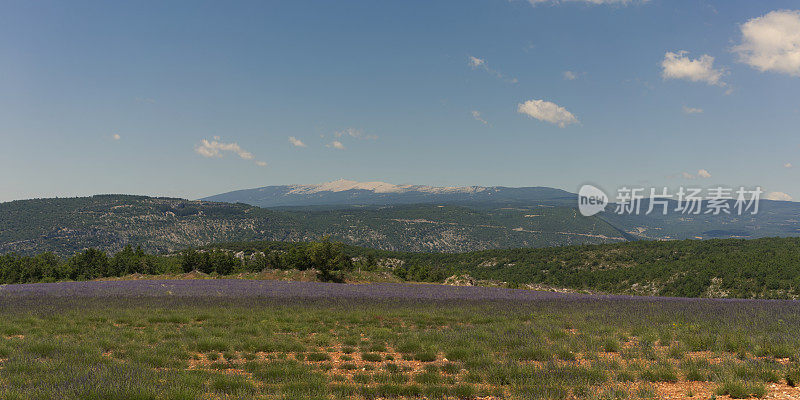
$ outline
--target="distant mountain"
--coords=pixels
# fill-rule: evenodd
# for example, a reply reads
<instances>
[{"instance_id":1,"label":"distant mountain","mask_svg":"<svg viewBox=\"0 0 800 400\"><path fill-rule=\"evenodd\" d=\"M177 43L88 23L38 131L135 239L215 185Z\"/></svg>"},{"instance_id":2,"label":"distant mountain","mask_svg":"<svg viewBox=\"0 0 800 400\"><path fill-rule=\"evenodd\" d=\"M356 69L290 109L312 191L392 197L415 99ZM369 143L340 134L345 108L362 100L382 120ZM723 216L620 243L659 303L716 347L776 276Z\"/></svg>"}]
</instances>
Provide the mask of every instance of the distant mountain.
<instances>
[{"instance_id":1,"label":"distant mountain","mask_svg":"<svg viewBox=\"0 0 800 400\"><path fill-rule=\"evenodd\" d=\"M434 204L348 207L309 210L305 209L277 210L239 204L119 195L99 195L90 197L24 200L0 203L0 253L16 252L28 254L50 251L65 255L91 247L116 252L127 244L138 245L151 252L167 252L219 242L262 240L289 241L303 241L316 240L326 235L346 243L388 250L443 252L459 252L485 249L523 247L541 247L571 244L603 243L625 241L629 236L598 218L581 217L574 208L537 205L526 207L473 207Z\"/></svg>"},{"instance_id":2,"label":"distant mountain","mask_svg":"<svg viewBox=\"0 0 800 400\"><path fill-rule=\"evenodd\" d=\"M444 188L336 181L328 184L284 186L242 192L253 194L273 193L261 199L276 208L263 208L242 203L243 196L231 196L231 202L192 201L183 199L114 195L101 195L89 197L26 200L0 203L0 253L16 252L29 254L50 251L65 255L90 247L116 252L127 244L138 245L151 252L166 252L213 243L264 240L293 242L315 240L327 235L345 243L385 250L420 252L459 252L492 249L610 243L634 240L652 240L779 237L800 236L800 203L762 200L758 215L686 215L680 214L616 215L612 204L605 212L589 217L580 216L575 195L557 189L488 187ZM221 201L226 195L212 197Z\"/></svg>"},{"instance_id":3,"label":"distant mountain","mask_svg":"<svg viewBox=\"0 0 800 400\"><path fill-rule=\"evenodd\" d=\"M437 187L416 185L398 185L382 182L361 182L340 179L335 181L314 185L300 185L270 186L254 189L241 190L208 197L202 200L247 204L266 208L297 207L310 211L316 211L356 206L398 205L411 204L452 205L464 206L483 211L506 208L537 209L548 207L575 209L578 195L563 190L545 187L528 187L516 188L496 186ZM611 204L606 207L606 211L595 216L633 239L654 240L777 237L800 236L800 203L784 201L761 200L760 211L757 215L719 215L670 213L663 215L657 212L646 215L618 215L614 213L615 205ZM674 210L677 206L676 201L669 201L669 208ZM648 202L645 198L642 202L642 210L647 210Z\"/></svg>"},{"instance_id":4,"label":"distant mountain","mask_svg":"<svg viewBox=\"0 0 800 400\"><path fill-rule=\"evenodd\" d=\"M200 200L234 203L242 203L262 207L357 205L385 205L439 203L444 204L507 204L528 203L542 201L549 203L574 204L576 195L563 190L545 187L530 187L514 188L497 186L487 187L476 186L456 187L439 187L416 185L398 185L382 182L361 182L341 179L335 181L313 185L297 185L269 186L252 189L238 190L204 198Z\"/></svg>"},{"instance_id":5,"label":"distant mountain","mask_svg":"<svg viewBox=\"0 0 800 400\"><path fill-rule=\"evenodd\" d=\"M715 215L711 214L686 214L671 212L665 215L657 211L645 216L644 212L639 215L620 215L614 212L615 205L608 206L605 212L598 214L600 218L637 239L649 240L700 239L729 238L739 238L748 239L764 237L793 237L800 236L800 202L761 200L758 213L754 215L747 213L736 215L736 213ZM669 201L669 209L674 210L677 206L676 201ZM642 210L646 210L649 204L646 199L642 204ZM730 210L734 210L734 201L729 201Z\"/></svg>"}]
</instances>

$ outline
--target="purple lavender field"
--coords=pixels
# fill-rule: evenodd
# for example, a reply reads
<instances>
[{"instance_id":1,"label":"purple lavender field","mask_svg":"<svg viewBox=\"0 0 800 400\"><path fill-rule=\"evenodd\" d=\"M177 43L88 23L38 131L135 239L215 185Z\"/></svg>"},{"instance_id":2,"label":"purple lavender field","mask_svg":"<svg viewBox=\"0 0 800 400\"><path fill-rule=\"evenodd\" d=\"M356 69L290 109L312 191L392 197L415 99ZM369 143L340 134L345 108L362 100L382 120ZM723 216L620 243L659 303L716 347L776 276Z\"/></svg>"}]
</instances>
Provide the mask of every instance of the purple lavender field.
<instances>
[{"instance_id":1,"label":"purple lavender field","mask_svg":"<svg viewBox=\"0 0 800 400\"><path fill-rule=\"evenodd\" d=\"M0 286L0 398L192 399L382 399L387 398L500 399L699 398L799 398L798 373L800 303L791 301L694 299L584 295L495 288L408 284L348 284L221 279L64 282Z\"/></svg>"},{"instance_id":2,"label":"purple lavender field","mask_svg":"<svg viewBox=\"0 0 800 400\"><path fill-rule=\"evenodd\" d=\"M525 303L560 300L565 301L602 302L606 301L659 303L664 304L736 304L746 307L754 306L800 308L800 302L785 300L703 299L691 298L584 294L472 286L454 286L431 284L374 283L353 284L242 279L149 279L145 280L91 281L0 285L0 297L3 301L14 299L79 297L77 298L199 298L240 299L254 298L269 299L320 299L337 300L350 299L373 300L436 301L458 300L473 301L508 301Z\"/></svg>"},{"instance_id":3,"label":"purple lavender field","mask_svg":"<svg viewBox=\"0 0 800 400\"><path fill-rule=\"evenodd\" d=\"M104 298L131 297L204 297L233 299L242 298L305 299L360 299L389 300L393 299L416 300L501 300L527 302L541 300L568 299L631 299L627 296L599 296L472 286L450 286L430 284L403 284L387 283L349 284L314 282L293 282L269 280L201 279L167 280L140 280L94 281L47 283L0 285L0 298L53 297L81 297Z\"/></svg>"}]
</instances>

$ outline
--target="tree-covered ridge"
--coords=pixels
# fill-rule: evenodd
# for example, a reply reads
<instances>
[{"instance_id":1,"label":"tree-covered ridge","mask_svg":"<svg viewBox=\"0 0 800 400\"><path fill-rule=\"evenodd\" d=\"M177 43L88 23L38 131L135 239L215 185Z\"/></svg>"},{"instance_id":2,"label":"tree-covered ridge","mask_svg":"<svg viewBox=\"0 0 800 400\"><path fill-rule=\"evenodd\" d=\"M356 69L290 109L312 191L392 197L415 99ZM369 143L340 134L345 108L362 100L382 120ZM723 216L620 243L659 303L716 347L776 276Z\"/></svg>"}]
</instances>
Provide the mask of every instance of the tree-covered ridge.
<instances>
[{"instance_id":1,"label":"tree-covered ridge","mask_svg":"<svg viewBox=\"0 0 800 400\"><path fill-rule=\"evenodd\" d=\"M374 257L367 257L355 262L340 243L325 238L318 242L289 244L281 248L264 252L251 253L246 257L226 249L187 249L175 254L165 255L146 254L140 247L125 246L122 250L112 255L98 249L88 249L65 259L48 252L32 256L23 256L11 253L0 256L0 284L27 283L88 280L137 274L157 275L196 272L218 276L261 271L268 269L294 269L301 270L314 269L321 281L343 282L343 274L355 268L373 270L378 267Z\"/></svg>"},{"instance_id":2,"label":"tree-covered ridge","mask_svg":"<svg viewBox=\"0 0 800 400\"><path fill-rule=\"evenodd\" d=\"M470 205L428 204L385 206L336 206L281 209L264 209L248 205L122 195L98 195L93 197L39 199L0 203L0 254L11 252L30 255L49 251L65 257L92 247L113 253L130 243L150 253L174 252L184 248L231 241L278 241L297 242L312 241L327 236L347 244L396 251L457 253L480 250L610 243L641 239L680 239L740 237L800 236L800 204L788 202L763 202L759 215L743 217L724 215L619 216L609 212L583 218L574 207L537 202L528 204L474 204Z\"/></svg>"},{"instance_id":3,"label":"tree-covered ridge","mask_svg":"<svg viewBox=\"0 0 800 400\"><path fill-rule=\"evenodd\" d=\"M466 272L480 279L490 279L521 284L536 284L613 293L691 297L780 298L800 298L800 238L764 238L751 240L730 239L667 241L642 241L613 244L531 249L493 250L462 254L425 254L407 255L407 268L411 274L440 276L455 271Z\"/></svg>"},{"instance_id":4,"label":"tree-covered ridge","mask_svg":"<svg viewBox=\"0 0 800 400\"><path fill-rule=\"evenodd\" d=\"M382 265L392 266L395 274L406 280L440 282L453 274L468 274L477 279L505 282L513 286L525 286L562 288L624 294L696 297L767 298L800 298L800 238L764 238L760 239L725 239L669 241L641 241L612 244L490 250L455 254L386 252L352 247L347 250L355 256L371 255L381 260ZM227 249L247 254L253 251L280 248L281 244L265 243L234 243L210 246L219 249Z\"/></svg>"},{"instance_id":5,"label":"tree-covered ridge","mask_svg":"<svg viewBox=\"0 0 800 400\"><path fill-rule=\"evenodd\" d=\"M65 256L87 248L97 248L114 252L121 250L127 243L135 243L147 250L155 252L190 246L200 245L217 240L244 240L248 237L254 238L253 225L256 219L268 218L274 213L242 205L221 203L214 204L178 199L115 195L99 195L90 197L43 199L17 201L0 204L0 252L36 253L48 250Z\"/></svg>"},{"instance_id":6,"label":"tree-covered ridge","mask_svg":"<svg viewBox=\"0 0 800 400\"><path fill-rule=\"evenodd\" d=\"M127 244L132 244L152 253L172 252L188 247L221 242L261 240L280 241L314 241L326 235L345 243L387 250L453 252L495 248L536 247L625 240L626 235L599 218L584 218L568 207L492 208L488 209L446 205L412 205L385 207L359 207L331 209L274 210L239 204L192 201L182 199L116 195L102 195L93 197L24 200L0 204L0 253L15 252L23 254L35 254L49 250L64 257L91 247L114 253L121 250Z\"/></svg>"},{"instance_id":7,"label":"tree-covered ridge","mask_svg":"<svg viewBox=\"0 0 800 400\"><path fill-rule=\"evenodd\" d=\"M751 240L730 239L640 242L533 249L491 250L456 254L395 252L346 245L332 241L304 243L269 242L239 242L211 245L167 255L153 255L129 246L113 255L91 248L64 259L49 252L30 257L11 254L0 256L0 283L91 279L132 274L171 274L194 271L221 276L240 273L270 270L318 270L320 280L342 280L350 270L380 271L407 281L424 282L442 282L450 276L465 274L488 283L512 287L561 288L605 293L693 297L799 299L800 295L800 238L767 238Z\"/></svg>"}]
</instances>

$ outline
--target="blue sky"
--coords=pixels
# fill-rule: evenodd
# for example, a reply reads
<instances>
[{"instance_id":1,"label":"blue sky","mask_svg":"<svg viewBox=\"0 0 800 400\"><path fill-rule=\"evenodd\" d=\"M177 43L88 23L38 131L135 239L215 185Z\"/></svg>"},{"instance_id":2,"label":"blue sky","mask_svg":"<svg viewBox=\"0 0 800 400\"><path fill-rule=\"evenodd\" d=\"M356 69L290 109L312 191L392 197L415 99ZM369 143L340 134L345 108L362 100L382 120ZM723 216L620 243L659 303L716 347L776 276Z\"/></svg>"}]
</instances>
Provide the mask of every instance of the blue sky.
<instances>
[{"instance_id":1,"label":"blue sky","mask_svg":"<svg viewBox=\"0 0 800 400\"><path fill-rule=\"evenodd\" d=\"M458 1L114 2L3 2L0 13L0 200L107 193L126 193L196 198L231 190L277 184L318 183L340 178L434 185L552 186L572 191L589 182L611 190L624 185L755 186L800 199L800 9L796 1L567 0L553 1L462 0Z\"/></svg>"}]
</instances>

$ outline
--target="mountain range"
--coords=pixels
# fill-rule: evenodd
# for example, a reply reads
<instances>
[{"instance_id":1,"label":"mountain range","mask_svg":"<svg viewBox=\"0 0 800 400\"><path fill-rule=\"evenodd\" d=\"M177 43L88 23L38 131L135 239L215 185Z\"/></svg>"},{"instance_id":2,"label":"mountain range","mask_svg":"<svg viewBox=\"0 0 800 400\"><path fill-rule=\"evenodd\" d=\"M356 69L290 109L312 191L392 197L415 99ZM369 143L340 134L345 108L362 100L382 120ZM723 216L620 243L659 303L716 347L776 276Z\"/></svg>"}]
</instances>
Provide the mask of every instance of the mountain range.
<instances>
[{"instance_id":1,"label":"mountain range","mask_svg":"<svg viewBox=\"0 0 800 400\"><path fill-rule=\"evenodd\" d=\"M362 182L341 179L321 184L270 186L234 191L207 197L200 200L235 203L242 203L262 207L353 205L385 205L434 203L453 204L508 204L544 201L551 203L574 204L577 195L563 190L545 187L526 187L518 188L495 186L489 187L475 186L453 187L442 187L415 185L399 185L382 182Z\"/></svg>"},{"instance_id":2,"label":"mountain range","mask_svg":"<svg viewBox=\"0 0 800 400\"><path fill-rule=\"evenodd\" d=\"M415 204L436 204L459 205L479 209L487 209L509 207L563 207L574 208L577 204L577 194L549 187L526 187L480 186L440 187L416 185L399 185L383 182L361 182L350 180L341 179L320 184L272 186L234 191L208 197L200 200L247 204L259 207L272 208L303 207L307 209L318 209L322 207L385 206ZM761 200L759 215L718 215L669 213L665 215L656 212L649 215L619 215L612 212L615 205L611 203L599 217L617 228L638 239L699 239L733 237L744 238L771 236L800 236L800 202ZM645 198L642 202L642 210L646 210L649 202ZM674 210L677 206L676 201L670 201L668 207Z\"/></svg>"},{"instance_id":3,"label":"mountain range","mask_svg":"<svg viewBox=\"0 0 800 400\"><path fill-rule=\"evenodd\" d=\"M459 252L494 249L608 243L639 240L782 237L800 236L800 203L763 200L758 215L687 215L681 214L619 215L609 211L585 218L577 210L577 195L562 190L543 187L516 188L500 187L437 187L339 180L318 185L270 186L226 193L199 200L122 195L100 195L88 197L22 200L0 203L0 253L16 252L27 254L50 251L66 256L92 246L114 253L130 243L152 252L167 252L215 243L263 240L294 242L316 240L324 236L350 244L385 250L419 252Z\"/></svg>"}]
</instances>

